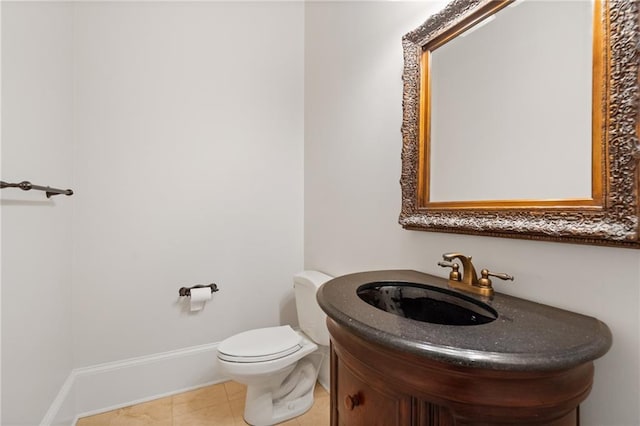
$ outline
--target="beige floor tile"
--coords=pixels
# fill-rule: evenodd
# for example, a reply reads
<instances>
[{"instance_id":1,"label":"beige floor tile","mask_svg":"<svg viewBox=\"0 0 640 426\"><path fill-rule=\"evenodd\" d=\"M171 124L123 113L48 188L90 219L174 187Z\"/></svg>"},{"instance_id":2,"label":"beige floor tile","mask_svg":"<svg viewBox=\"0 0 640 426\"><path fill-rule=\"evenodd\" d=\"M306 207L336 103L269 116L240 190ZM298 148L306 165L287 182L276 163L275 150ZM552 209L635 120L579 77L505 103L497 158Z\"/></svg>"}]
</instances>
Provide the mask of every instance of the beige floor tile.
<instances>
[{"instance_id":1,"label":"beige floor tile","mask_svg":"<svg viewBox=\"0 0 640 426\"><path fill-rule=\"evenodd\" d=\"M109 426L112 419L117 416L117 412L113 411L104 413L87 417L81 418L77 421L76 426Z\"/></svg>"},{"instance_id":2,"label":"beige floor tile","mask_svg":"<svg viewBox=\"0 0 640 426\"><path fill-rule=\"evenodd\" d=\"M249 426L249 422L248 424L244 419L242 415L238 416L240 417L234 416L234 426Z\"/></svg>"},{"instance_id":3,"label":"beige floor tile","mask_svg":"<svg viewBox=\"0 0 640 426\"><path fill-rule=\"evenodd\" d=\"M222 405L228 405L227 395L225 389L224 384L218 384L175 395L173 397L173 413L174 417L200 410L204 408L215 407Z\"/></svg>"},{"instance_id":4,"label":"beige floor tile","mask_svg":"<svg viewBox=\"0 0 640 426\"><path fill-rule=\"evenodd\" d=\"M235 420L229 403L223 404L192 411L174 417L173 422L173 426L235 426Z\"/></svg>"},{"instance_id":5,"label":"beige floor tile","mask_svg":"<svg viewBox=\"0 0 640 426\"><path fill-rule=\"evenodd\" d=\"M316 383L314 390L314 398L316 398L329 395L327 391L325 390L323 386L318 383Z\"/></svg>"},{"instance_id":6,"label":"beige floor tile","mask_svg":"<svg viewBox=\"0 0 640 426\"><path fill-rule=\"evenodd\" d=\"M297 420L297 418L295 418L284 422L278 423L278 426L299 426L299 424Z\"/></svg>"},{"instance_id":7,"label":"beige floor tile","mask_svg":"<svg viewBox=\"0 0 640 426\"><path fill-rule=\"evenodd\" d=\"M244 426L248 424L244 420L243 415L245 403L245 399L235 399L230 401L229 400L229 404L234 418L235 426Z\"/></svg>"},{"instance_id":8,"label":"beige floor tile","mask_svg":"<svg viewBox=\"0 0 640 426\"><path fill-rule=\"evenodd\" d=\"M224 386L227 393L228 400L230 401L238 399L246 399L246 385L241 384L233 381L224 382Z\"/></svg>"},{"instance_id":9,"label":"beige floor tile","mask_svg":"<svg viewBox=\"0 0 640 426\"><path fill-rule=\"evenodd\" d=\"M223 384L215 385L156 400L85 418L79 420L76 426L227 426L247 426L243 418L246 390L246 386L233 382L227 382ZM315 401L314 406L306 413L301 416L279 424L281 426L322 426L329 425L329 395L319 384L314 389Z\"/></svg>"},{"instance_id":10,"label":"beige floor tile","mask_svg":"<svg viewBox=\"0 0 640 426\"><path fill-rule=\"evenodd\" d=\"M94 416L87 417L79 420L77 426L145 426L149 425L168 426L172 426L172 398L168 397L112 411Z\"/></svg>"}]
</instances>

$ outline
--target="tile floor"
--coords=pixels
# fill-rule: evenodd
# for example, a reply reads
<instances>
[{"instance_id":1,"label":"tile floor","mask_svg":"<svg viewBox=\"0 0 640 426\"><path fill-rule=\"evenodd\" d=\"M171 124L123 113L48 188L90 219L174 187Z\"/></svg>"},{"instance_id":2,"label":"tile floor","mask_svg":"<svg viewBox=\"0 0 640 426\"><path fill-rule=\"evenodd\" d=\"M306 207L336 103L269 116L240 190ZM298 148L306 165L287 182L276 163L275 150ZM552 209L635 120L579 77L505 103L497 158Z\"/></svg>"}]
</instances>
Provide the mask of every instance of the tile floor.
<instances>
[{"instance_id":1,"label":"tile floor","mask_svg":"<svg viewBox=\"0 0 640 426\"><path fill-rule=\"evenodd\" d=\"M246 386L233 382L226 382L124 408L92 416L79 419L75 426L203 426L207 425L224 426L242 426L247 425L242 416L246 391ZM303 415L280 424L288 426L322 426L329 425L329 396L325 389L317 384L314 392L315 396L314 406Z\"/></svg>"}]
</instances>

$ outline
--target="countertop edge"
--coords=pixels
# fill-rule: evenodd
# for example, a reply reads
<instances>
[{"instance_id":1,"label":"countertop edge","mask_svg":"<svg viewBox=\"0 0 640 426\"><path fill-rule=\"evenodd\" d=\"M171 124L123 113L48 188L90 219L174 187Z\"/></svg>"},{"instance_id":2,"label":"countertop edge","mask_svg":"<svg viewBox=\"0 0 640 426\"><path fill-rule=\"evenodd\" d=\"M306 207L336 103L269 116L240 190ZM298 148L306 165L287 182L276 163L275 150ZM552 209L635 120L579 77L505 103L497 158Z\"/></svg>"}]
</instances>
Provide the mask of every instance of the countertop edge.
<instances>
[{"instance_id":1,"label":"countertop edge","mask_svg":"<svg viewBox=\"0 0 640 426\"><path fill-rule=\"evenodd\" d=\"M410 353L433 360L465 367L512 371L551 371L571 368L594 360L604 355L611 348L612 340L609 328L602 322L596 319L598 328L597 338L585 345L572 348L570 352L565 351L524 354L515 352L506 353L463 349L431 343L408 340L403 336L394 335L364 323L344 313L330 301L326 300L325 289L327 284L340 279L354 280L357 275L363 278L357 286L370 282L371 277L379 277L389 275L386 279L393 280L393 274L406 275L414 275L426 279L432 276L417 271L405 270L387 270L350 274L335 278L324 285L319 290L317 296L319 304L328 316L360 337L386 347ZM524 299L512 298L516 300Z\"/></svg>"}]
</instances>

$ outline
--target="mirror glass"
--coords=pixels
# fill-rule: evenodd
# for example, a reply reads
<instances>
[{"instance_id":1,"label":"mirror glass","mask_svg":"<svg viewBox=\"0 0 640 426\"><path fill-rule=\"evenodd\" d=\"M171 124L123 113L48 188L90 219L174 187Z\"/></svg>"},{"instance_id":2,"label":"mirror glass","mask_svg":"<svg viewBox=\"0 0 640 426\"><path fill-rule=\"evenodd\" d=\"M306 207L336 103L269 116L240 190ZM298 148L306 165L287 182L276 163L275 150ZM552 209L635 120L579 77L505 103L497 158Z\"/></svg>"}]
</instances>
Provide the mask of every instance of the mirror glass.
<instances>
[{"instance_id":1,"label":"mirror glass","mask_svg":"<svg viewBox=\"0 0 640 426\"><path fill-rule=\"evenodd\" d=\"M429 168L430 202L453 201L590 198L592 194L591 115L593 43L592 31L593 3L589 1L544 1L518 0L430 52L430 153Z\"/></svg>"},{"instance_id":2,"label":"mirror glass","mask_svg":"<svg viewBox=\"0 0 640 426\"><path fill-rule=\"evenodd\" d=\"M398 222L406 229L595 244L640 248L638 186L640 147L638 136L640 89L638 82L640 37L638 4L633 1L588 0L572 1L497 0L455 0L403 38L404 67L403 76L402 171L401 178L402 208Z\"/></svg>"}]
</instances>

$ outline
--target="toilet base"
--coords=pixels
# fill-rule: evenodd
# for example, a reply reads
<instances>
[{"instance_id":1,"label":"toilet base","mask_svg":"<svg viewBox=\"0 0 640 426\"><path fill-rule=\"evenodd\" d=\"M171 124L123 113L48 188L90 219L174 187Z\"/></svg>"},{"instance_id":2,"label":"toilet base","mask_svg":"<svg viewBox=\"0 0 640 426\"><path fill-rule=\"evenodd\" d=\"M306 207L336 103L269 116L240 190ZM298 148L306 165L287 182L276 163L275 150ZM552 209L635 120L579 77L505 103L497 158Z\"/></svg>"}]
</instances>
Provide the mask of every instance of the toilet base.
<instances>
[{"instance_id":1,"label":"toilet base","mask_svg":"<svg viewBox=\"0 0 640 426\"><path fill-rule=\"evenodd\" d=\"M253 426L268 426L283 422L301 415L307 411L313 406L314 400L313 388L310 392L294 400L272 403L270 393L264 393L259 397L264 401L255 400L245 405L244 419L247 423ZM249 402L249 391L248 389L247 402Z\"/></svg>"},{"instance_id":2,"label":"toilet base","mask_svg":"<svg viewBox=\"0 0 640 426\"><path fill-rule=\"evenodd\" d=\"M277 386L272 382L268 384L256 385L248 384L245 405L244 418L247 423L254 426L270 426L301 415L312 407L314 402L314 390L318 372L324 356L317 352L304 358L312 363L305 368L311 367L315 373L312 377L307 377L312 383L298 382L299 386L292 390L286 390L288 397L282 395L284 376L290 374L292 369L282 373L277 379ZM309 387L301 396L295 397L295 389L304 390L308 385Z\"/></svg>"}]
</instances>

